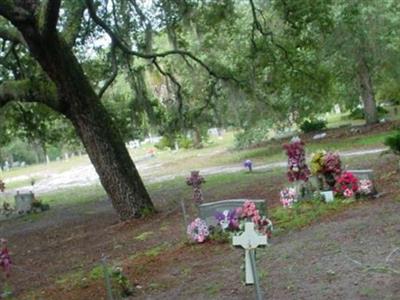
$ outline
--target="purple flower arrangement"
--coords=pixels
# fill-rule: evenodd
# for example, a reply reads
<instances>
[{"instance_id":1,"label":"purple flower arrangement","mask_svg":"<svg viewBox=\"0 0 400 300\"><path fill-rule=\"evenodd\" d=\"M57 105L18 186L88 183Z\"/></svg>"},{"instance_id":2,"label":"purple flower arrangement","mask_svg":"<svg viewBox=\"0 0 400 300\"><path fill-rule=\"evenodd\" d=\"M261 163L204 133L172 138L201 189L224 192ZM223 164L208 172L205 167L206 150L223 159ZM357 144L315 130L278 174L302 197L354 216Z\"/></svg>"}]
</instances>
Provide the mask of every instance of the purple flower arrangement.
<instances>
[{"instance_id":1,"label":"purple flower arrangement","mask_svg":"<svg viewBox=\"0 0 400 300\"><path fill-rule=\"evenodd\" d=\"M253 163L252 162L250 159L246 159L248 160L245 160L244 165L244 167L248 169L249 172L252 172Z\"/></svg>"},{"instance_id":2,"label":"purple flower arrangement","mask_svg":"<svg viewBox=\"0 0 400 300\"><path fill-rule=\"evenodd\" d=\"M219 224L223 230L235 230L239 228L239 220L238 216L237 211L236 209L233 209L229 210L225 210L222 212L217 211L215 215L215 217Z\"/></svg>"},{"instance_id":3,"label":"purple flower arrangement","mask_svg":"<svg viewBox=\"0 0 400 300\"><path fill-rule=\"evenodd\" d=\"M238 208L215 213L215 217L223 231L240 232L244 225L245 222L252 222L256 225L256 229L262 234L264 234L271 238L272 234L272 222L264 216L261 216L259 210L256 208L255 203L250 200L246 200L242 206Z\"/></svg>"}]
</instances>

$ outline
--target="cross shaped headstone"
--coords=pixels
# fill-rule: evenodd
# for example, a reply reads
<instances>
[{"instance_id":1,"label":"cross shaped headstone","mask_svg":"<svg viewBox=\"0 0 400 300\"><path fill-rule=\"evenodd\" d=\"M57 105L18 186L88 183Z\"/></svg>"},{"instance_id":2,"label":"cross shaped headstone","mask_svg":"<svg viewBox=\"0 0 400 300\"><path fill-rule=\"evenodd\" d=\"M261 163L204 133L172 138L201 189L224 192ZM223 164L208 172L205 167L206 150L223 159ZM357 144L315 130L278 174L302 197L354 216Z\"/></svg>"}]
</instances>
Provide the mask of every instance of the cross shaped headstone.
<instances>
[{"instance_id":1,"label":"cross shaped headstone","mask_svg":"<svg viewBox=\"0 0 400 300\"><path fill-rule=\"evenodd\" d=\"M246 284L254 284L254 278L252 270L251 262L250 257L250 251L255 249L261 245L267 245L267 236L258 234L255 230L253 222L245 222L245 231L239 236L233 236L233 246L240 246L245 249L245 278Z\"/></svg>"},{"instance_id":2,"label":"cross shaped headstone","mask_svg":"<svg viewBox=\"0 0 400 300\"><path fill-rule=\"evenodd\" d=\"M186 179L187 186L188 185L189 185L193 187L193 200L197 206L203 203L203 197L201 187L202 184L206 182L203 176L199 175L199 171L191 171L191 176Z\"/></svg>"}]
</instances>

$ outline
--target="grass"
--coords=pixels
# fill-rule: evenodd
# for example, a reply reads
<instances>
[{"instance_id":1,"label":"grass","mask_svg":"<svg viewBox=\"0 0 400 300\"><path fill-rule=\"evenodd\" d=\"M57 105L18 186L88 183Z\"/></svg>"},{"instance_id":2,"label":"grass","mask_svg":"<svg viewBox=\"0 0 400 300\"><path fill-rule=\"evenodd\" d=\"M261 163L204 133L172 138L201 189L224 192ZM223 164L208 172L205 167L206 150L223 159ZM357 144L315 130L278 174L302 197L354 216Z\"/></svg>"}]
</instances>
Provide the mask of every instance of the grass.
<instances>
[{"instance_id":1,"label":"grass","mask_svg":"<svg viewBox=\"0 0 400 300\"><path fill-rule=\"evenodd\" d=\"M343 210L348 204L340 200L336 199L334 202L327 203L317 200L304 201L297 203L290 209L286 209L282 207L277 207L271 210L271 214L270 218L273 220L274 226L279 230L274 234L284 232L290 230L299 229L314 222L319 219L326 216L339 211Z\"/></svg>"},{"instance_id":2,"label":"grass","mask_svg":"<svg viewBox=\"0 0 400 300\"><path fill-rule=\"evenodd\" d=\"M31 186L32 180L33 179L23 179L19 180L15 180L7 183L6 185L7 189L15 189L28 186ZM40 180L40 178L35 178L35 180Z\"/></svg>"},{"instance_id":3,"label":"grass","mask_svg":"<svg viewBox=\"0 0 400 300\"><path fill-rule=\"evenodd\" d=\"M234 132L226 132L222 138L211 138L205 148L201 149L181 149L177 151L157 151L155 158L147 158L146 162L142 161L151 145L146 145L139 149L130 150L133 160L138 162L137 165L143 177L152 179L157 176L188 173L193 169L200 169L222 165L234 165L239 166L247 159L252 159L255 165L270 163L286 159L282 147L282 141L272 141L261 147L238 151L231 149L234 142ZM6 180L7 189L12 189L24 186L30 185L31 177L37 180L42 179L47 175L58 173L82 166L90 164L86 155L71 158L67 161L60 161L52 162L47 165L35 165L3 172L1 176ZM323 148L329 150L347 150L374 147L384 147L383 142L387 136L391 135L393 131L369 135L358 135L350 138L333 140L325 139L312 141L307 144L307 151L309 154L314 151ZM188 160L190 163L190 169L188 169Z\"/></svg>"},{"instance_id":4,"label":"grass","mask_svg":"<svg viewBox=\"0 0 400 300\"><path fill-rule=\"evenodd\" d=\"M135 240L144 241L148 239L148 238L154 234L152 231L148 231L150 232L144 232L141 234L135 237Z\"/></svg>"},{"instance_id":5,"label":"grass","mask_svg":"<svg viewBox=\"0 0 400 300\"><path fill-rule=\"evenodd\" d=\"M60 190L53 192L44 194L39 197L38 198L45 203L52 205L69 204L67 205L82 204L87 203L99 200L99 199L103 199L107 197L105 192L103 188L99 185L91 185L93 186L80 187L60 189Z\"/></svg>"}]
</instances>

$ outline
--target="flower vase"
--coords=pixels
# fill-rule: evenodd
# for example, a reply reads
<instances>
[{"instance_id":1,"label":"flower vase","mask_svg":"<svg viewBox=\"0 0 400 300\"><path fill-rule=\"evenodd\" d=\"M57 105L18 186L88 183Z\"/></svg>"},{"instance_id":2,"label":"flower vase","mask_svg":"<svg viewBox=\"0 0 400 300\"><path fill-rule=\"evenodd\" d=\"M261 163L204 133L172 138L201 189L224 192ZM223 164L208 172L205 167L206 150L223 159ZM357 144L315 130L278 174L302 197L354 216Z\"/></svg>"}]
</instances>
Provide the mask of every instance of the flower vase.
<instances>
[{"instance_id":1,"label":"flower vase","mask_svg":"<svg viewBox=\"0 0 400 300\"><path fill-rule=\"evenodd\" d=\"M318 190L323 191L324 189L324 179L322 175L317 175L317 180Z\"/></svg>"},{"instance_id":2,"label":"flower vase","mask_svg":"<svg viewBox=\"0 0 400 300\"><path fill-rule=\"evenodd\" d=\"M329 187L329 190L333 190L336 183L336 180L333 174L334 173L326 173L325 175L324 173L325 181Z\"/></svg>"},{"instance_id":3,"label":"flower vase","mask_svg":"<svg viewBox=\"0 0 400 300\"><path fill-rule=\"evenodd\" d=\"M297 197L298 197L298 200L300 200L304 199L305 193L305 189L303 183L300 181L296 181L294 188L295 188Z\"/></svg>"}]
</instances>

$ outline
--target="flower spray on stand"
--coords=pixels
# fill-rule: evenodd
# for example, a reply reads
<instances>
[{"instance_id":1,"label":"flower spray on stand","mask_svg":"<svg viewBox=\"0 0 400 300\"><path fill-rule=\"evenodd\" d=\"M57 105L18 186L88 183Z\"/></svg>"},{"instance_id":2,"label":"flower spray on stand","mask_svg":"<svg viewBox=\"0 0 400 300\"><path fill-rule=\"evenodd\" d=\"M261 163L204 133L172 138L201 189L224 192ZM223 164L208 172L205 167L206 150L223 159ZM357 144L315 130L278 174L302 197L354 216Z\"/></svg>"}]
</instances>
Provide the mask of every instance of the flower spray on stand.
<instances>
[{"instance_id":1,"label":"flower spray on stand","mask_svg":"<svg viewBox=\"0 0 400 300\"><path fill-rule=\"evenodd\" d=\"M283 147L286 151L288 158L288 168L287 175L289 182L294 182L295 184L296 194L301 197L304 197L306 192L304 184L308 181L311 173L306 163L304 144L299 137L294 137L290 143L283 145Z\"/></svg>"}]
</instances>

